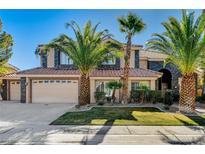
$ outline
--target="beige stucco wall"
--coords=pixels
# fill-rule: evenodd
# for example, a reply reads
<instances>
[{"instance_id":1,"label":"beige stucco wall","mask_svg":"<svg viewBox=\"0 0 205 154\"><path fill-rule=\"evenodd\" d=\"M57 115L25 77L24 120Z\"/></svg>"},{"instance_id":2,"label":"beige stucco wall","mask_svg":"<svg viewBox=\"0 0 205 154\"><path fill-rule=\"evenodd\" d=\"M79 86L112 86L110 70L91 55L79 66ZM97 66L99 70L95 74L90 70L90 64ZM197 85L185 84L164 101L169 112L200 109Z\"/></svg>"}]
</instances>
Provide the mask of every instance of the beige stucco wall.
<instances>
[{"instance_id":1,"label":"beige stucco wall","mask_svg":"<svg viewBox=\"0 0 205 154\"><path fill-rule=\"evenodd\" d=\"M106 83L113 80L112 78L112 80L104 79L91 79L90 82L90 91L91 103L96 103L96 101L94 95L94 94L96 90L96 81L104 81ZM116 97L116 101L119 101L119 99L120 93L119 95L120 91L121 90L116 90L115 95Z\"/></svg>"},{"instance_id":2,"label":"beige stucco wall","mask_svg":"<svg viewBox=\"0 0 205 154\"><path fill-rule=\"evenodd\" d=\"M139 82L141 84L145 85L151 89L152 90L156 89L155 88L155 84L153 86L153 81L155 83L155 80L141 80L137 79L139 80L131 79L133 80L128 80L128 91L130 95L131 87L131 83L134 82Z\"/></svg>"},{"instance_id":3,"label":"beige stucco wall","mask_svg":"<svg viewBox=\"0 0 205 154\"><path fill-rule=\"evenodd\" d=\"M157 79L158 78L143 79L141 80L137 78L131 78L133 79L129 79L128 82L128 91L130 96L131 87L131 83L134 82L138 82L142 84L147 85L151 90L155 90L156 86L155 88L156 84L155 83ZM96 87L95 83L96 81L100 81L100 79L91 79L90 84L91 88L90 86L91 93L90 94L91 99L91 103L95 103L96 102L94 97L95 87ZM120 96L121 90L117 90L116 93L116 97L118 102ZM107 82L112 80L104 79L105 80L101 79L101 81L104 81Z\"/></svg>"},{"instance_id":4,"label":"beige stucco wall","mask_svg":"<svg viewBox=\"0 0 205 154\"><path fill-rule=\"evenodd\" d=\"M50 49L50 52L48 52L47 61L47 67L54 67L54 49Z\"/></svg>"},{"instance_id":5,"label":"beige stucco wall","mask_svg":"<svg viewBox=\"0 0 205 154\"><path fill-rule=\"evenodd\" d=\"M135 66L135 52L137 52L139 51L136 49L132 49L130 59L130 68L134 68ZM125 61L124 60L124 54L121 58L121 62L120 65L122 69L124 66ZM136 50L137 50L137 51L136 51Z\"/></svg>"},{"instance_id":6,"label":"beige stucco wall","mask_svg":"<svg viewBox=\"0 0 205 154\"><path fill-rule=\"evenodd\" d=\"M147 69L147 59L140 59L140 68Z\"/></svg>"}]
</instances>

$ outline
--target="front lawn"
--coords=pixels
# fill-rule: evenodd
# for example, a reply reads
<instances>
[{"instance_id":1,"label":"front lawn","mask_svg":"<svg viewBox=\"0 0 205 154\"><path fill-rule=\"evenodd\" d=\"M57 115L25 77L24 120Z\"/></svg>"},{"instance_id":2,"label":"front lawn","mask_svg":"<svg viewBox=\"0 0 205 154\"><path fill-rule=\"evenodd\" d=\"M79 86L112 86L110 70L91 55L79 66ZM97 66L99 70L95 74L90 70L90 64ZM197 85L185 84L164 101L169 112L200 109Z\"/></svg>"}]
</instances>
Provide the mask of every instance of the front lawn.
<instances>
[{"instance_id":1,"label":"front lawn","mask_svg":"<svg viewBox=\"0 0 205 154\"><path fill-rule=\"evenodd\" d=\"M88 111L78 112L68 112L63 115L53 122L50 124L55 125L133 125L154 126L169 126L196 125L204 125L205 127L205 115L203 116L189 116L189 117L181 114L171 113L161 112L159 109L150 107L95 107Z\"/></svg>"}]
</instances>

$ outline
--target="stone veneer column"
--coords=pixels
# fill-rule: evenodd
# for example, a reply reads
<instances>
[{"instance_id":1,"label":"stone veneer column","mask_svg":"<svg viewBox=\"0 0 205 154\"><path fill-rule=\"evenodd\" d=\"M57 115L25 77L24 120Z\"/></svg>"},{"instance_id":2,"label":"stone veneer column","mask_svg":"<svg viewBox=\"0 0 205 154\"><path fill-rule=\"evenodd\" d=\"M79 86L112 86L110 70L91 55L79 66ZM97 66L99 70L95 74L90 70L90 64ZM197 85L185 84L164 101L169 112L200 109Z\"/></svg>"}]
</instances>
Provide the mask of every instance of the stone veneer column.
<instances>
[{"instance_id":1,"label":"stone veneer column","mask_svg":"<svg viewBox=\"0 0 205 154\"><path fill-rule=\"evenodd\" d=\"M2 96L2 100L7 100L7 96L8 96L7 92L8 86L8 81L5 79L2 80L3 85L2 86L2 90L1 94Z\"/></svg>"},{"instance_id":2,"label":"stone veneer column","mask_svg":"<svg viewBox=\"0 0 205 154\"><path fill-rule=\"evenodd\" d=\"M21 98L21 103L26 103L26 77L21 77L20 82Z\"/></svg>"},{"instance_id":3,"label":"stone veneer column","mask_svg":"<svg viewBox=\"0 0 205 154\"><path fill-rule=\"evenodd\" d=\"M42 59L41 65L42 63L42 67L46 68L47 66L47 54L45 54L43 53L41 57L42 58L41 61Z\"/></svg>"},{"instance_id":4,"label":"stone veneer column","mask_svg":"<svg viewBox=\"0 0 205 154\"><path fill-rule=\"evenodd\" d=\"M59 50L55 49L54 50L54 67L57 67L55 68L59 67L60 63L60 54Z\"/></svg>"},{"instance_id":5,"label":"stone veneer column","mask_svg":"<svg viewBox=\"0 0 205 154\"><path fill-rule=\"evenodd\" d=\"M140 68L140 64L139 55L139 50L136 50L135 53L135 68Z\"/></svg>"}]
</instances>

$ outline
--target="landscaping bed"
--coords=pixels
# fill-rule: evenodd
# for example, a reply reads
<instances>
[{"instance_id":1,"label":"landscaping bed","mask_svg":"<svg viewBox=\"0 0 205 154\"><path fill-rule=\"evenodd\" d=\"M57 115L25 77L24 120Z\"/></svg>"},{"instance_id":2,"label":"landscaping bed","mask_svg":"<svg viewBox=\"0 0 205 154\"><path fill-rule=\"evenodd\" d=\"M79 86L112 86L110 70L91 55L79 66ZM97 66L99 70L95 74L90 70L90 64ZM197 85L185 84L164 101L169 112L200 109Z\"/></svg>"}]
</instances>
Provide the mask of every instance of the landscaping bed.
<instances>
[{"instance_id":1,"label":"landscaping bed","mask_svg":"<svg viewBox=\"0 0 205 154\"><path fill-rule=\"evenodd\" d=\"M156 108L152 107L93 107L93 108L87 111L75 112L68 112L63 115L50 124L53 125L129 125L150 126L181 126L185 125L188 126L196 126L200 125L205 126L205 115L201 116L186 116L182 114L163 112Z\"/></svg>"}]
</instances>

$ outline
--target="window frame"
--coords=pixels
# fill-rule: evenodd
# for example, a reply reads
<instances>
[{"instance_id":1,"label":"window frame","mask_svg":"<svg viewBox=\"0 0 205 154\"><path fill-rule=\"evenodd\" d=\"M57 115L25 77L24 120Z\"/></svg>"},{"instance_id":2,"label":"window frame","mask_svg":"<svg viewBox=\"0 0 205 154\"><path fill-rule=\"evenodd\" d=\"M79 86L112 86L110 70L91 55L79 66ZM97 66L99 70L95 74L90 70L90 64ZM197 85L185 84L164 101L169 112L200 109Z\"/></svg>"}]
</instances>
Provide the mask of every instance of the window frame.
<instances>
[{"instance_id":1,"label":"window frame","mask_svg":"<svg viewBox=\"0 0 205 154\"><path fill-rule=\"evenodd\" d=\"M60 64L63 65L73 65L73 60L65 53L61 51L60 54Z\"/></svg>"},{"instance_id":2,"label":"window frame","mask_svg":"<svg viewBox=\"0 0 205 154\"><path fill-rule=\"evenodd\" d=\"M116 57L112 57L110 58L106 61L102 62L102 65L115 65L116 63ZM110 53L107 53L108 57ZM111 63L110 64L110 62L111 62Z\"/></svg>"}]
</instances>

